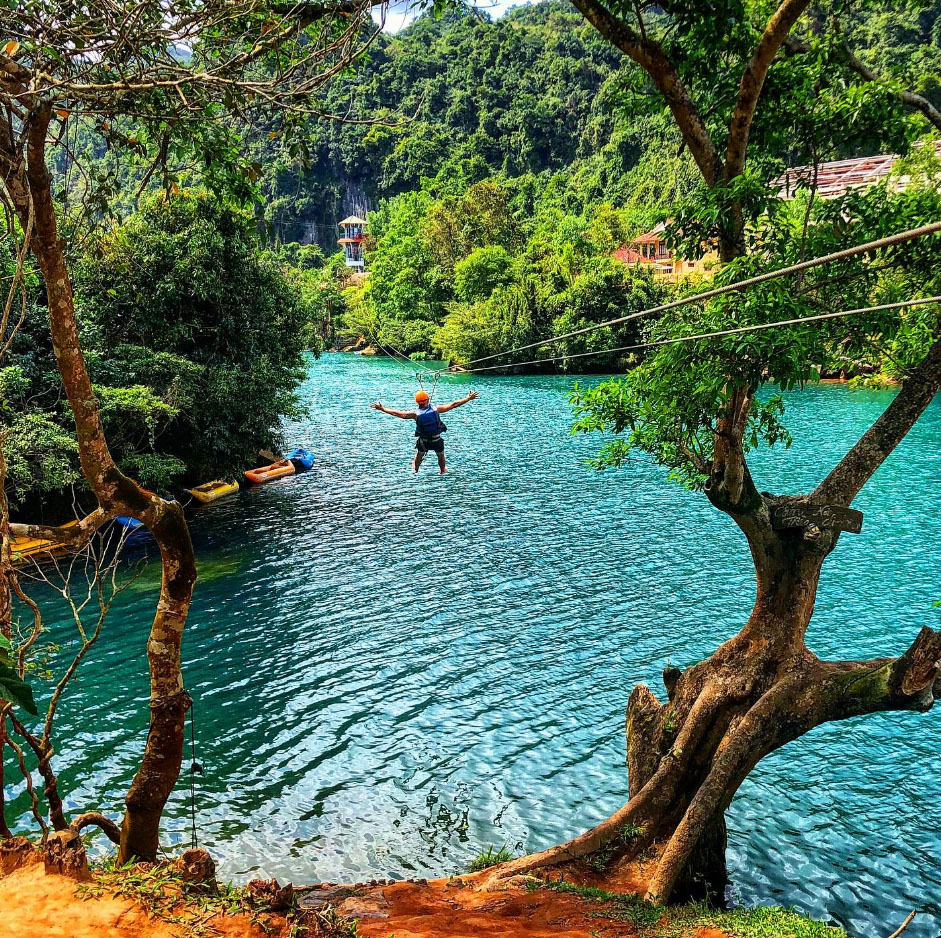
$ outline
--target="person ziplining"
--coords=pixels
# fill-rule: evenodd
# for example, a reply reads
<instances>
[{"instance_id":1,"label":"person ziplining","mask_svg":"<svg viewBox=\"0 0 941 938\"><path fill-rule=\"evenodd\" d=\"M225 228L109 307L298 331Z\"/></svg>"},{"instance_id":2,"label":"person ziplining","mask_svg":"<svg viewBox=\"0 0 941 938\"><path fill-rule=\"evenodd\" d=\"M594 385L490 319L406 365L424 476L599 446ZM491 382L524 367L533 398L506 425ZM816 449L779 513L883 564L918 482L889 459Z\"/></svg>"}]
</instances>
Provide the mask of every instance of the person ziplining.
<instances>
[{"instance_id":1,"label":"person ziplining","mask_svg":"<svg viewBox=\"0 0 941 938\"><path fill-rule=\"evenodd\" d=\"M444 449L444 442L441 435L447 428L439 415L464 405L480 397L476 391L472 391L465 397L447 404L434 405L427 390L421 389L414 395L418 410L401 411L386 408L379 400L370 406L380 412L401 418L415 420L415 454L412 464L413 471L417 473L426 454L430 449L436 453L440 471L443 475L447 470Z\"/></svg>"}]
</instances>

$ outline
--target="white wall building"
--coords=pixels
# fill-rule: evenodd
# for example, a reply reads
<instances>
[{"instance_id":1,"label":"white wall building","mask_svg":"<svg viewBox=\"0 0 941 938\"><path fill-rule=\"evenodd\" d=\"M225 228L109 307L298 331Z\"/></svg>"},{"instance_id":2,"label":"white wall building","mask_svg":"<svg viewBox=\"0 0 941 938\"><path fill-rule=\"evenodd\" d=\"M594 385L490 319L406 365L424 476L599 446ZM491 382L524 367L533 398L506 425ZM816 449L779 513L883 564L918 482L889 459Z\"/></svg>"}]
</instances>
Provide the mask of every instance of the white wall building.
<instances>
[{"instance_id":1,"label":"white wall building","mask_svg":"<svg viewBox=\"0 0 941 938\"><path fill-rule=\"evenodd\" d=\"M346 218L338 223L341 233L338 242L344 249L346 266L360 270L364 270L363 244L365 237L366 221L354 215Z\"/></svg>"}]
</instances>

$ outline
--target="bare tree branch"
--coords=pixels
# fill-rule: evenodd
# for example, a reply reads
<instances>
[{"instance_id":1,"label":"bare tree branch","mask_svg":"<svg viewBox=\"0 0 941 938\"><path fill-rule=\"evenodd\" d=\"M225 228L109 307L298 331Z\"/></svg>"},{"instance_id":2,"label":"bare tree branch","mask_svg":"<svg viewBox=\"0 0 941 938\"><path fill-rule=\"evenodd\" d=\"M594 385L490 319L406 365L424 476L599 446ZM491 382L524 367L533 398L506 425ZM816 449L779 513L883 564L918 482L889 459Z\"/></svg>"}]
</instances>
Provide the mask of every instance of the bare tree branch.
<instances>
[{"instance_id":1,"label":"bare tree branch","mask_svg":"<svg viewBox=\"0 0 941 938\"><path fill-rule=\"evenodd\" d=\"M902 89L898 94L899 99L909 107L922 113L937 129L941 130L941 112L926 98L918 94ZM883 82L882 78L858 59L847 47L847 61L850 67L865 80L871 82Z\"/></svg>"},{"instance_id":2,"label":"bare tree branch","mask_svg":"<svg viewBox=\"0 0 941 938\"><path fill-rule=\"evenodd\" d=\"M935 127L941 130L941 112L928 99L921 95L907 90L898 90L897 94L901 102L914 110L920 111ZM846 65L867 82L883 83L887 80L860 60L844 41L843 46L846 58ZM811 51L811 45L798 37L789 34L785 41L785 47L788 53L794 55L807 53Z\"/></svg>"}]
</instances>

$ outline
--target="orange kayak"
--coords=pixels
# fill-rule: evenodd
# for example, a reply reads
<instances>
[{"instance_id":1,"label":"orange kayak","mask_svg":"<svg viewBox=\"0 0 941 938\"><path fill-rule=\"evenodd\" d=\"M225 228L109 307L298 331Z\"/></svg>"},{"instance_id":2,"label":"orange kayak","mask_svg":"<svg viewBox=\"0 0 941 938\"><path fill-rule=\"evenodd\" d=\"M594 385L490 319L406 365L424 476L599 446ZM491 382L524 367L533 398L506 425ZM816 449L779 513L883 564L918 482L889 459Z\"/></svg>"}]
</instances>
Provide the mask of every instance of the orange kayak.
<instances>
[{"instance_id":1,"label":"orange kayak","mask_svg":"<svg viewBox=\"0 0 941 938\"><path fill-rule=\"evenodd\" d=\"M285 476L295 473L295 468L292 462L287 459L283 459L264 467L252 470L245 471L244 475L250 482L258 484L264 483Z\"/></svg>"}]
</instances>

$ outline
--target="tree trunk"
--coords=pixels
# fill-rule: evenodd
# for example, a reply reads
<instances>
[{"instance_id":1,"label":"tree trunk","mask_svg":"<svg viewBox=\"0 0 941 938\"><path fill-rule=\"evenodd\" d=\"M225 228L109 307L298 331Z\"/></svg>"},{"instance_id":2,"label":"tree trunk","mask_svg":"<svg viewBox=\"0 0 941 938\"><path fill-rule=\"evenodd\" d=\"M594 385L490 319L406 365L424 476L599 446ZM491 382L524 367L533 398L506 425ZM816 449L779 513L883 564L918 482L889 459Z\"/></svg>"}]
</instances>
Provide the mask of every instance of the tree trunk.
<instances>
[{"instance_id":1,"label":"tree trunk","mask_svg":"<svg viewBox=\"0 0 941 938\"><path fill-rule=\"evenodd\" d=\"M160 594L147 645L151 698L151 723L141 764L126 797L126 811L121 830L120 863L133 858L156 860L159 844L159 822L165 804L178 779L183 755L185 713L190 703L183 687L181 668L181 640L197 574L193 549L181 506L150 493L122 473L113 460L100 419L98 404L85 364L76 321L71 281L57 224L50 177L45 160L51 109L45 102L32 111L29 123L25 165L8 134L0 133L0 155L6 155L3 181L25 229L29 219L34 227L30 247L40 269L46 289L52 343L61 380L74 417L82 472L108 518L124 514L140 519L154 536L160 548L163 572Z\"/></svg>"},{"instance_id":2,"label":"tree trunk","mask_svg":"<svg viewBox=\"0 0 941 938\"><path fill-rule=\"evenodd\" d=\"M704 490L713 505L730 516L747 537L756 570L757 590L754 608L743 630L706 660L681 672L669 668L663 675L669 701L662 705L645 685L634 688L627 711L629 801L605 821L567 843L500 866L486 877L485 888L520 874L568 863L593 854L608 860L620 855L630 859L655 843L661 852L647 891L648 900L665 901L686 896L720 897L725 879L724 812L744 778L762 757L820 724L879 710L928 710L941 694L941 634L925 628L901 657L851 662L821 662L805 646L804 635L812 614L821 565L838 540L838 533L809 526L776 533L771 522L771 509L776 503L800 502L818 508L833 504L846 508L941 388L941 341L936 341L925 360L909 374L893 403L812 495L787 498L758 493L749 475L742 443L756 389L729 385L715 423L712 459L697 466L709 479ZM727 185L744 172L751 126L769 68L794 25L809 6L808 0L779 0L744 70L730 122L724 161L720 156L702 117L663 48L647 39L639 9L637 30L595 0L574 0L587 21L645 70L668 104L708 186ZM720 258L725 264L747 253L742 203L729 199L717 237Z\"/></svg>"},{"instance_id":3,"label":"tree trunk","mask_svg":"<svg viewBox=\"0 0 941 938\"><path fill-rule=\"evenodd\" d=\"M182 635L196 577L192 545L181 506L158 499L121 474L111 458L98 420L97 403L88 378L79 342L70 281L59 240L34 248L46 284L54 348L65 388L76 419L84 475L104 506L115 513L127 513L142 520L154 535L160 548L163 567L161 593L147 646L151 680L151 721L141 765L128 792L118 859L121 864L133 858L156 860L159 842L159 825L163 808L178 779L183 756L185 714L191 702L183 689L181 666Z\"/></svg>"},{"instance_id":4,"label":"tree trunk","mask_svg":"<svg viewBox=\"0 0 941 938\"><path fill-rule=\"evenodd\" d=\"M182 762L185 733L185 717L192 700L182 691L173 697L151 703L151 722L142 762L125 799L126 811L121 827L117 863L123 864L135 858L155 860L159 840L159 828L164 806L176 783Z\"/></svg>"},{"instance_id":5,"label":"tree trunk","mask_svg":"<svg viewBox=\"0 0 941 938\"><path fill-rule=\"evenodd\" d=\"M744 214L740 202L734 201L729 204L726 219L719 238L719 258L722 264L726 264L746 254Z\"/></svg>"},{"instance_id":6,"label":"tree trunk","mask_svg":"<svg viewBox=\"0 0 941 938\"><path fill-rule=\"evenodd\" d=\"M635 688L628 704L626 719L629 802L598 826L567 843L499 867L487 878L485 886L494 886L513 876L562 865L593 855L607 864L633 859L652 846L660 857L648 885L646 899L661 903L698 899L722 904L727 883L725 811L745 777L763 757L822 723L880 710L926 710L940 694L941 635L926 628L901 658L856 662L822 662L807 649L803 638L812 614L822 561L836 543L836 533L799 529L775 533L765 521L757 521L749 538L758 576L754 610L740 632L717 649L711 657L682 671L670 667L663 674L668 700L662 704L644 684ZM755 517L768 516L767 504Z\"/></svg>"},{"instance_id":7,"label":"tree trunk","mask_svg":"<svg viewBox=\"0 0 941 938\"><path fill-rule=\"evenodd\" d=\"M816 659L806 650L802 639L812 612L822 558L800 551L795 552L769 538L764 549L755 606L743 630L706 660L680 673L673 670L663 674L669 700L661 705L647 688L637 688L631 698L626 719L630 793L638 797L650 783L673 776L668 785L671 793L664 807L646 820L643 842L664 844L658 869L649 887L651 899L704 900L721 903L727 883L725 810L743 779L760 758L782 745L795 718L796 676L810 674Z\"/></svg>"}]
</instances>

